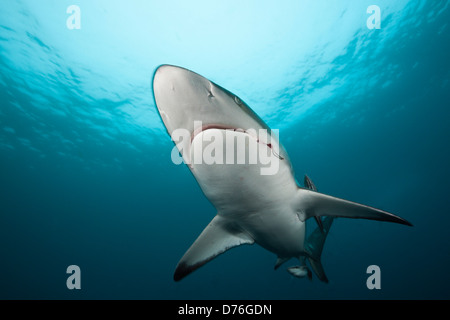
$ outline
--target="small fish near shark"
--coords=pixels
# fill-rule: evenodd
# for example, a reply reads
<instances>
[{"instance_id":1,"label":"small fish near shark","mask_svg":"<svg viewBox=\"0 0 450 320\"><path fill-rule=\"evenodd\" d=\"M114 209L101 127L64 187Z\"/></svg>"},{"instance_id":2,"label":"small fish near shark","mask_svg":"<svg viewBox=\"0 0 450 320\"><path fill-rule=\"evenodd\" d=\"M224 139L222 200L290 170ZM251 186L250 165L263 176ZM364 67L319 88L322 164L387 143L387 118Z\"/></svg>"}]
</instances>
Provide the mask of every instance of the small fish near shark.
<instances>
[{"instance_id":1,"label":"small fish near shark","mask_svg":"<svg viewBox=\"0 0 450 320\"><path fill-rule=\"evenodd\" d=\"M306 264L307 259L314 272L321 281L328 282L321 261L321 255L326 237L335 217L359 218L391 222L412 226L411 222L385 211L320 193L309 177L305 176L304 187L298 185L287 153L277 138L276 130L271 130L261 118L241 99L232 93L200 75L185 68L169 65L160 65L153 75L153 95L160 116L182 159L189 167L205 195L218 211L216 215L182 257L175 269L174 280L179 281L219 255L237 246L256 243L277 256L275 269L291 258L297 258L301 265L288 268L288 272L296 277L312 277ZM306 221L313 217L319 226L306 238Z\"/></svg>"},{"instance_id":2,"label":"small fish near shark","mask_svg":"<svg viewBox=\"0 0 450 320\"><path fill-rule=\"evenodd\" d=\"M287 271L293 275L294 276L300 278L308 277L309 280L312 280L312 273L306 265L301 265L303 266L294 266L287 268Z\"/></svg>"}]
</instances>

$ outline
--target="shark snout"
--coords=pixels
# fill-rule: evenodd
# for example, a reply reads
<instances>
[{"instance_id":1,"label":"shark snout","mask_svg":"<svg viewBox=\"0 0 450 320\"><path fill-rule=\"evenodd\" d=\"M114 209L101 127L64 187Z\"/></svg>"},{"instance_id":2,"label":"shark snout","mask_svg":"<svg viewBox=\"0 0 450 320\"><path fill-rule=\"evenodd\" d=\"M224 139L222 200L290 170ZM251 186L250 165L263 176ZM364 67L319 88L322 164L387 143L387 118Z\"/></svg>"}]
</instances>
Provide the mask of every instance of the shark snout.
<instances>
[{"instance_id":1,"label":"shark snout","mask_svg":"<svg viewBox=\"0 0 450 320\"><path fill-rule=\"evenodd\" d=\"M176 106L177 110L187 104L189 105L194 104L209 105L209 104L214 96L211 88L212 86L211 82L199 75L189 70L180 67L169 65L161 65L155 71L153 79L153 89L155 99L159 108L173 108Z\"/></svg>"},{"instance_id":2,"label":"shark snout","mask_svg":"<svg viewBox=\"0 0 450 320\"><path fill-rule=\"evenodd\" d=\"M175 81L177 78L177 69L182 69L180 68L168 65L162 65L157 68L154 74L153 81L153 87L156 98L157 94L159 96L165 93L169 93L169 90L175 91Z\"/></svg>"}]
</instances>

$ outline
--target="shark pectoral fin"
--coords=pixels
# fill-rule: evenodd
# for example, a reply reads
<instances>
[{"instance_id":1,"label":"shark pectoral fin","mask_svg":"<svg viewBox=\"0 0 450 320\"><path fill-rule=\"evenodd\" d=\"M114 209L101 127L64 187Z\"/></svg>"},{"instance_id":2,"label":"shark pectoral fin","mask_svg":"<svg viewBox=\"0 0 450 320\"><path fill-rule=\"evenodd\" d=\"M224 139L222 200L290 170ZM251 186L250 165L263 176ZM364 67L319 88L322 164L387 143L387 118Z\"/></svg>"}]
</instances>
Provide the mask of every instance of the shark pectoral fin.
<instances>
[{"instance_id":1,"label":"shark pectoral fin","mask_svg":"<svg viewBox=\"0 0 450 320\"><path fill-rule=\"evenodd\" d=\"M322 216L342 217L351 218L359 218L391 222L412 226L411 223L404 219L388 212L368 206L353 202L305 189L299 189L298 198L300 205L299 218L303 221L311 217Z\"/></svg>"},{"instance_id":2,"label":"shark pectoral fin","mask_svg":"<svg viewBox=\"0 0 450 320\"><path fill-rule=\"evenodd\" d=\"M254 239L244 231L231 224L224 218L218 215L208 224L208 225L179 261L174 274L174 280L178 281L224 252L234 247L244 244L254 244Z\"/></svg>"},{"instance_id":3,"label":"shark pectoral fin","mask_svg":"<svg viewBox=\"0 0 450 320\"><path fill-rule=\"evenodd\" d=\"M310 178L306 175L305 174L304 181L305 188L307 188L314 191L318 191L317 187L315 185ZM324 231L322 221L320 216L314 216L315 219L318 226L322 232Z\"/></svg>"}]
</instances>

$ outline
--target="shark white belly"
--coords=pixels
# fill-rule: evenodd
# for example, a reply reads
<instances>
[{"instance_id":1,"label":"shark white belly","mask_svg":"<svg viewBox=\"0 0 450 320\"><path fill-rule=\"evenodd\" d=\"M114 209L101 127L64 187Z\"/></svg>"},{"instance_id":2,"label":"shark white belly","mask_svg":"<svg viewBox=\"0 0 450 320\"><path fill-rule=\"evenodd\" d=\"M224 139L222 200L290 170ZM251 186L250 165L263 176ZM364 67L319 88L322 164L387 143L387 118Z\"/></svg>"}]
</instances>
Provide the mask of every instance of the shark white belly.
<instances>
[{"instance_id":1,"label":"shark white belly","mask_svg":"<svg viewBox=\"0 0 450 320\"><path fill-rule=\"evenodd\" d=\"M217 214L181 259L175 271L174 279L178 281L220 254L239 245L256 243L279 256L275 268L292 257L299 259L302 264L295 274L305 274L304 258L308 258L318 278L327 281L320 260L323 244L334 217L363 218L411 225L408 221L385 211L319 193L310 179L305 179L306 189L298 186L286 151L263 121L238 97L194 72L175 66L163 65L156 70L153 81L154 98L162 119L184 160L188 165L204 193L217 210ZM314 216L320 227L305 241L305 220ZM230 146L228 141L245 141L244 147ZM261 161L248 161L252 156L261 155ZM179 129L188 132L188 137L180 138ZM202 159L206 151L215 161ZM228 163L225 159L230 153L234 155L226 160L235 160ZM329 216L322 223L322 216Z\"/></svg>"},{"instance_id":2,"label":"shark white belly","mask_svg":"<svg viewBox=\"0 0 450 320\"><path fill-rule=\"evenodd\" d=\"M210 129L197 135L192 142L193 150L197 141L210 141L209 136L223 135L223 141L237 140L239 136L245 136L249 145L246 146L247 156L254 143L254 149L265 148L262 151L279 161L278 170L272 175L261 175L260 170L263 165L259 163L249 164L245 163L241 164L237 163L220 165L200 164L192 165L192 171L203 191L207 197L213 204L222 218L238 224L259 245L281 256L297 257L304 252L303 248L305 225L298 217L292 209L292 201L295 197L298 188L291 171L290 162L286 159L280 160L266 145L258 143L255 138L245 133L228 130Z\"/></svg>"}]
</instances>

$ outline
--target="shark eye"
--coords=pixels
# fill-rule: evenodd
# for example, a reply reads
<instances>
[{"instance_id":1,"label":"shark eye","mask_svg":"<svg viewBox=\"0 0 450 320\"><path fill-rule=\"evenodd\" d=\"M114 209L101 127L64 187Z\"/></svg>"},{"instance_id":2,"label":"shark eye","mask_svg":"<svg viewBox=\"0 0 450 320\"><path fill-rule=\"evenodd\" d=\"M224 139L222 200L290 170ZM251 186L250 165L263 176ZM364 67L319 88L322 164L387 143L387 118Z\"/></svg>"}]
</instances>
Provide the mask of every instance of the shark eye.
<instances>
[{"instance_id":1,"label":"shark eye","mask_svg":"<svg viewBox=\"0 0 450 320\"><path fill-rule=\"evenodd\" d=\"M242 102L239 97L235 96L234 95L234 100L236 104L240 106L241 104L242 106Z\"/></svg>"}]
</instances>

